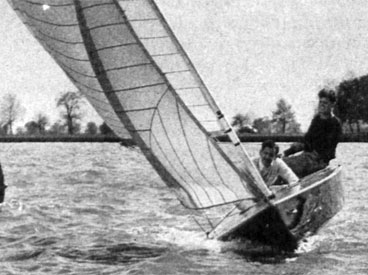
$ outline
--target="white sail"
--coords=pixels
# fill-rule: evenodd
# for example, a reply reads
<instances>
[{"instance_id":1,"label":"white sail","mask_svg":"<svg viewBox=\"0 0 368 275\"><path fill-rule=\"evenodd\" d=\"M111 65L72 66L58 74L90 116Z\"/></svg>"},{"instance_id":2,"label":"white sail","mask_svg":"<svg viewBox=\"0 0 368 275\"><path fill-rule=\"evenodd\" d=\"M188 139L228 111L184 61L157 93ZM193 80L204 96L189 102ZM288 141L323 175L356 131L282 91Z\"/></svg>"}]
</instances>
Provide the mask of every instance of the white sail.
<instances>
[{"instance_id":1,"label":"white sail","mask_svg":"<svg viewBox=\"0 0 368 275\"><path fill-rule=\"evenodd\" d=\"M185 104L206 130L210 132L220 130L218 122L213 112L214 109L219 109L199 75L163 17L154 2L150 0L137 0L133 1L118 1L124 11L127 18L131 24L137 36L142 43L149 54L153 59Z\"/></svg>"},{"instance_id":2,"label":"white sail","mask_svg":"<svg viewBox=\"0 0 368 275\"><path fill-rule=\"evenodd\" d=\"M167 185L175 190L183 204L190 208L201 209L256 197L255 193L248 188L254 183L249 177L240 172L206 131L217 121L213 111L212 99L186 56L183 52L170 52L180 48L167 27L153 2L146 0L129 0L125 1L107 0L9 0L12 6L33 34L90 102L101 116L117 135L124 136L126 129Z\"/></svg>"},{"instance_id":3,"label":"white sail","mask_svg":"<svg viewBox=\"0 0 368 275\"><path fill-rule=\"evenodd\" d=\"M243 165L242 173L246 174L261 192L264 196L268 197L272 194L267 188L257 170L256 170L247 153L242 146L239 139L227 121L184 50L169 27L153 0L126 0L118 2L124 11L126 16L137 36L160 69L191 112L201 124L208 132L214 131L218 131L226 133L235 146L235 151L239 152Z\"/></svg>"}]
</instances>

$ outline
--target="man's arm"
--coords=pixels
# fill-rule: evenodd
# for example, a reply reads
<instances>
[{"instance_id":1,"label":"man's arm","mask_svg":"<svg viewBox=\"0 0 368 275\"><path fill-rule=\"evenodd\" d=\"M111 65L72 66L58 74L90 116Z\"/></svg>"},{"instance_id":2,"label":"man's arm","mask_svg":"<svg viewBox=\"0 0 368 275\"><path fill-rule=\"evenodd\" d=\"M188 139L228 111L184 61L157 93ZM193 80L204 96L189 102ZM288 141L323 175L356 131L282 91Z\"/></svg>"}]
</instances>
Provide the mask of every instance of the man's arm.
<instances>
[{"instance_id":1,"label":"man's arm","mask_svg":"<svg viewBox=\"0 0 368 275\"><path fill-rule=\"evenodd\" d=\"M292 144L288 149L284 151L284 156L286 157L288 156L304 150L304 143L298 142L296 142Z\"/></svg>"},{"instance_id":2,"label":"man's arm","mask_svg":"<svg viewBox=\"0 0 368 275\"><path fill-rule=\"evenodd\" d=\"M313 132L316 127L317 121L316 117L315 116L312 120L310 125L305 135L304 136L303 142L297 142L292 144L290 148L284 151L284 156L286 157L288 156L304 150L310 150L311 138L311 136Z\"/></svg>"},{"instance_id":3,"label":"man's arm","mask_svg":"<svg viewBox=\"0 0 368 275\"><path fill-rule=\"evenodd\" d=\"M299 180L299 179L296 175L286 163L281 159L277 159L278 170L279 176L280 176L290 185L292 185L296 184Z\"/></svg>"}]
</instances>

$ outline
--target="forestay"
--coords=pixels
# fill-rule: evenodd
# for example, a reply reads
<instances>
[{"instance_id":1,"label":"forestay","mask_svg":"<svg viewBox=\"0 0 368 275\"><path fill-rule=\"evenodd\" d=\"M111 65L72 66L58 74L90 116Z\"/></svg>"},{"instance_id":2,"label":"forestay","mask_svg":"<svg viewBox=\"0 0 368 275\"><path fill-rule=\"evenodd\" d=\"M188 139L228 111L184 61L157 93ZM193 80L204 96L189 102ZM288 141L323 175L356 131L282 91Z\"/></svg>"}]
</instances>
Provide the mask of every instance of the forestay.
<instances>
[{"instance_id":1,"label":"forestay","mask_svg":"<svg viewBox=\"0 0 368 275\"><path fill-rule=\"evenodd\" d=\"M61 67L70 79L87 98L101 116L117 135L126 136L126 129L167 185L173 188L184 205L191 208L201 209L252 198L256 195L247 188L252 182L240 172L211 137L207 130L215 130L216 115L213 109L216 105L153 2L149 0L116 1L112 0L8 0L31 32Z\"/></svg>"}]
</instances>

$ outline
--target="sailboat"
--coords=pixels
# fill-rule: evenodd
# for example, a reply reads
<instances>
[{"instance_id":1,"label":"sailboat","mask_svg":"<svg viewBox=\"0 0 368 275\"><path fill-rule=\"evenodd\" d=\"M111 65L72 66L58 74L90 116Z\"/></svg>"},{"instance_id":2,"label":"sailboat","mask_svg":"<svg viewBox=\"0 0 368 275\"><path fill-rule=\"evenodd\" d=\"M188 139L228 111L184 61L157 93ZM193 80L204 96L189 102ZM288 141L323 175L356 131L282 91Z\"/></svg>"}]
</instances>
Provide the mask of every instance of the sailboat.
<instances>
[{"instance_id":1,"label":"sailboat","mask_svg":"<svg viewBox=\"0 0 368 275\"><path fill-rule=\"evenodd\" d=\"M284 250L296 249L299 240L315 232L341 209L343 201L340 167L329 167L301 180L298 191L291 187L273 193L266 185L240 141L218 106L156 4L154 0L7 0L32 34L53 58L77 88L81 91L103 119L118 136L123 137L129 134L168 187L175 193L181 204L195 213L196 220L209 238L221 240L245 239L261 243ZM224 151L211 133L219 130L228 135L233 145L231 152L241 157L241 164L235 164L230 153Z\"/></svg>"}]
</instances>

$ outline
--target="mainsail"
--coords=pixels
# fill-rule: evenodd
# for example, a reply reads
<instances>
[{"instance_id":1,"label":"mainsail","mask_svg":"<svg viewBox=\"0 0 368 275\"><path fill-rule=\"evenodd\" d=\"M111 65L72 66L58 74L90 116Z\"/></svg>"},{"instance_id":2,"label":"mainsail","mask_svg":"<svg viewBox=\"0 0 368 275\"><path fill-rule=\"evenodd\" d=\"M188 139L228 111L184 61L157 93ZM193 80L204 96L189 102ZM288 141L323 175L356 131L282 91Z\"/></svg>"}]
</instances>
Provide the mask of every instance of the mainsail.
<instances>
[{"instance_id":1,"label":"mainsail","mask_svg":"<svg viewBox=\"0 0 368 275\"><path fill-rule=\"evenodd\" d=\"M216 130L218 120L231 132L218 107L152 0L8 0L23 22L64 71L70 79L87 98L101 116L117 135L124 136L126 129L150 162L169 187L173 188L181 202L189 208L202 209L244 200L254 199L258 193L249 187L255 185L267 197L270 193L245 152L246 167L244 171L235 166L210 135L209 131Z\"/></svg>"}]
</instances>

